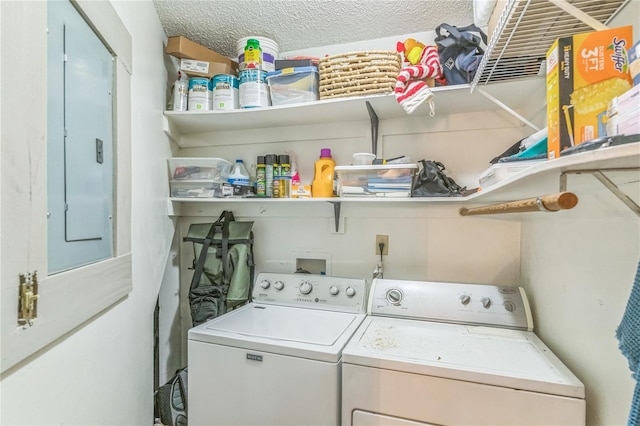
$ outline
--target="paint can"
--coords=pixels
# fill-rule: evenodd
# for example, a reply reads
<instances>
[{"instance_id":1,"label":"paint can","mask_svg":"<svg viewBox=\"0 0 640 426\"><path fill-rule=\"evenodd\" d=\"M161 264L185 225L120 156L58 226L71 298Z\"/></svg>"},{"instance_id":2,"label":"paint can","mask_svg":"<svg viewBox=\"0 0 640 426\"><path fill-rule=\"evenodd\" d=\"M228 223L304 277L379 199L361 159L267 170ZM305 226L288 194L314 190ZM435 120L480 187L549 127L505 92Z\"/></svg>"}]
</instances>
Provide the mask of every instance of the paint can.
<instances>
[{"instance_id":1,"label":"paint can","mask_svg":"<svg viewBox=\"0 0 640 426\"><path fill-rule=\"evenodd\" d=\"M223 74L213 76L209 83L212 94L211 110L230 110L239 108L239 79L233 75Z\"/></svg>"},{"instance_id":2,"label":"paint can","mask_svg":"<svg viewBox=\"0 0 640 426\"><path fill-rule=\"evenodd\" d=\"M266 107L270 105L268 87L266 80L267 72L263 70L251 69L246 69L240 72L239 99L240 108L249 108Z\"/></svg>"},{"instance_id":3,"label":"paint can","mask_svg":"<svg viewBox=\"0 0 640 426\"><path fill-rule=\"evenodd\" d=\"M209 104L210 104L209 87L209 79L205 77L193 77L189 79L188 111L205 111L210 109Z\"/></svg>"}]
</instances>

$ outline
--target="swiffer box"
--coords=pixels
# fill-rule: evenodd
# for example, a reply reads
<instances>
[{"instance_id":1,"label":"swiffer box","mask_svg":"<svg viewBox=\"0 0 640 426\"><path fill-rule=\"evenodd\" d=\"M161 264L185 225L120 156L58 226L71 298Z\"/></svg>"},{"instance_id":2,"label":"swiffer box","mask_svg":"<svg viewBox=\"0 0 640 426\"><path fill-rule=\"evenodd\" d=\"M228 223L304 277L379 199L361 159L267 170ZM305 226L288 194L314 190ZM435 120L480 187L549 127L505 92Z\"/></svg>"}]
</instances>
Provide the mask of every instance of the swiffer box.
<instances>
[{"instance_id":1,"label":"swiffer box","mask_svg":"<svg viewBox=\"0 0 640 426\"><path fill-rule=\"evenodd\" d=\"M563 149L606 135L606 112L609 101L631 88L631 79L629 74L627 49L632 45L632 26L579 34L569 37L557 39L546 54L547 76L547 113L548 135L548 159L560 157Z\"/></svg>"},{"instance_id":2,"label":"swiffer box","mask_svg":"<svg viewBox=\"0 0 640 426\"><path fill-rule=\"evenodd\" d=\"M237 74L238 64L234 61L187 38L182 36L169 37L165 51L166 54L182 59L195 60L210 63L208 67L208 71L204 73L192 74L206 76L211 73L213 68L216 68L215 73ZM213 67L211 63L214 63Z\"/></svg>"}]
</instances>

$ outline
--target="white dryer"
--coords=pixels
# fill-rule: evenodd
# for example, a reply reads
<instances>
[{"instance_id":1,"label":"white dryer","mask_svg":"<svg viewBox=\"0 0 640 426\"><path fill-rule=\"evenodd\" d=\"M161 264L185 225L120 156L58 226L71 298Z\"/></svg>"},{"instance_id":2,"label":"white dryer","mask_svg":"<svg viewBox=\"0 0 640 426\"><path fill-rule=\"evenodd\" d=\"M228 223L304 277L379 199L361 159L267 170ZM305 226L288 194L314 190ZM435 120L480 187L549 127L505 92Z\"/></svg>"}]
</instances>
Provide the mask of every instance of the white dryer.
<instances>
[{"instance_id":1,"label":"white dryer","mask_svg":"<svg viewBox=\"0 0 640 426\"><path fill-rule=\"evenodd\" d=\"M345 345L366 316L367 284L364 279L352 279L303 274L260 273L257 277L251 303L189 330L188 335L189 396L188 417L189 425L336 425L340 424L341 384L341 354Z\"/></svg>"},{"instance_id":2,"label":"white dryer","mask_svg":"<svg viewBox=\"0 0 640 426\"><path fill-rule=\"evenodd\" d=\"M370 290L368 316L343 351L342 426L405 425L585 425L586 410L584 385L534 333L529 305L523 289L484 285L375 279Z\"/></svg>"}]
</instances>

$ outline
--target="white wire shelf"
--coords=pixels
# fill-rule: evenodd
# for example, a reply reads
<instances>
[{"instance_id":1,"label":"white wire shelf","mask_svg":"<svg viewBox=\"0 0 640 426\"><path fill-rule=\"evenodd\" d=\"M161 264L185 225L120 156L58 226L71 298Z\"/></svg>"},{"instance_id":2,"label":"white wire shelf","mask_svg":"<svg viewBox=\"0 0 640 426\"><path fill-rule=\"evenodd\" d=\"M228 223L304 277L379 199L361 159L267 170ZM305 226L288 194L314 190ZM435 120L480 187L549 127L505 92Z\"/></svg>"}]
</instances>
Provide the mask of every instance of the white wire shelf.
<instances>
[{"instance_id":1,"label":"white wire shelf","mask_svg":"<svg viewBox=\"0 0 640 426\"><path fill-rule=\"evenodd\" d=\"M547 51L557 38L579 33L591 31L598 24L605 25L622 9L629 0L507 0L497 25L471 87L472 92L479 85L545 74L544 64ZM570 12L577 9L574 14Z\"/></svg>"}]
</instances>

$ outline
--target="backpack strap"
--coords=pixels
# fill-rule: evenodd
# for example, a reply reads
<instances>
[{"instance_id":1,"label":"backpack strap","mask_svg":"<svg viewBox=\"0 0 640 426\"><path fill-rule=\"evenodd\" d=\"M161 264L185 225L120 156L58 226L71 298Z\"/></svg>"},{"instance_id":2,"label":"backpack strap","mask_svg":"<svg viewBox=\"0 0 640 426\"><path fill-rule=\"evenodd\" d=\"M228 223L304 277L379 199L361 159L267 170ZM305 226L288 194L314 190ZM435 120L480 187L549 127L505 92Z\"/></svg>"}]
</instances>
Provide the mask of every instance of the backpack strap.
<instances>
[{"instance_id":1,"label":"backpack strap","mask_svg":"<svg viewBox=\"0 0 640 426\"><path fill-rule=\"evenodd\" d=\"M230 269L229 264L228 251L229 249L230 223L235 220L232 211L226 211L222 214L226 216L222 225L222 230L221 251L223 271L223 276L225 280L225 284L228 285L230 280L228 273Z\"/></svg>"},{"instance_id":2,"label":"backpack strap","mask_svg":"<svg viewBox=\"0 0 640 426\"><path fill-rule=\"evenodd\" d=\"M212 242L217 229L220 225L217 220L210 228L208 233L203 242L202 248L195 267L190 286L190 293L198 286L201 276L203 272L208 250Z\"/></svg>"}]
</instances>

